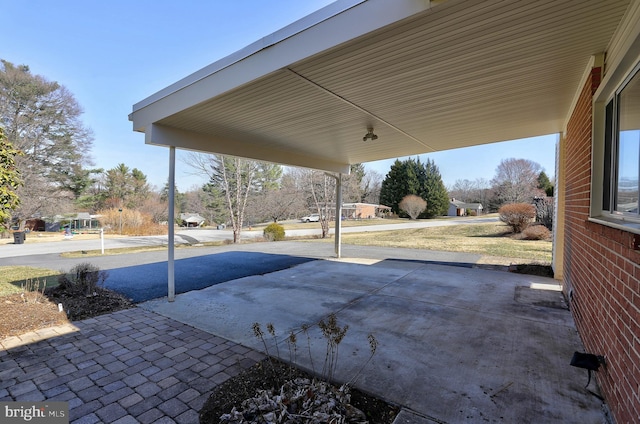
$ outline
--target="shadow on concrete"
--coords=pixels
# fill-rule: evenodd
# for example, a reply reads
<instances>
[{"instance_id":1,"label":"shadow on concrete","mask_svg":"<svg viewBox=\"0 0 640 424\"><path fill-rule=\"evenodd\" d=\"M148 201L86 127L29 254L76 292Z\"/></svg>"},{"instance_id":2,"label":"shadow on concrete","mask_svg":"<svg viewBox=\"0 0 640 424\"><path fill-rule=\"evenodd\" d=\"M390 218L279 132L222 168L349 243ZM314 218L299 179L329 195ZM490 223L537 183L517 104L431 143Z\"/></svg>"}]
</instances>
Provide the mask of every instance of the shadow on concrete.
<instances>
[{"instance_id":1,"label":"shadow on concrete","mask_svg":"<svg viewBox=\"0 0 640 424\"><path fill-rule=\"evenodd\" d=\"M408 259L391 257L379 263L380 264L385 264L397 262L398 263L402 263L428 265L440 265L474 269L482 269L500 271L510 271L509 266L503 265L485 264L469 262L453 261L426 260L418 259Z\"/></svg>"},{"instance_id":2,"label":"shadow on concrete","mask_svg":"<svg viewBox=\"0 0 640 424\"><path fill-rule=\"evenodd\" d=\"M256 252L236 251L175 260L175 290L176 294L202 289L213 285L248 276L265 274L286 269L315 259L307 257L277 254L269 254ZM109 276L105 283L105 287L123 294L137 303L161 297L167 296L168 267L167 261L114 269L109 270Z\"/></svg>"}]
</instances>

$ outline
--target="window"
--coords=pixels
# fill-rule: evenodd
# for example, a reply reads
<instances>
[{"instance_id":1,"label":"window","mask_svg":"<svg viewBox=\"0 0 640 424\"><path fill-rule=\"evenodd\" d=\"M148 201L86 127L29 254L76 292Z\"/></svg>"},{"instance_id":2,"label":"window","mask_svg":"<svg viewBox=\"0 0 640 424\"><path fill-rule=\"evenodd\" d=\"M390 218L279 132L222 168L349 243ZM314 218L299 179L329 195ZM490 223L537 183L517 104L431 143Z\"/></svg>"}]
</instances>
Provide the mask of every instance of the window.
<instances>
[{"instance_id":1,"label":"window","mask_svg":"<svg viewBox=\"0 0 640 424\"><path fill-rule=\"evenodd\" d=\"M639 191L640 183L640 66L637 67L616 92L613 98L606 106L604 182L603 193L603 209L614 215L640 219Z\"/></svg>"}]
</instances>

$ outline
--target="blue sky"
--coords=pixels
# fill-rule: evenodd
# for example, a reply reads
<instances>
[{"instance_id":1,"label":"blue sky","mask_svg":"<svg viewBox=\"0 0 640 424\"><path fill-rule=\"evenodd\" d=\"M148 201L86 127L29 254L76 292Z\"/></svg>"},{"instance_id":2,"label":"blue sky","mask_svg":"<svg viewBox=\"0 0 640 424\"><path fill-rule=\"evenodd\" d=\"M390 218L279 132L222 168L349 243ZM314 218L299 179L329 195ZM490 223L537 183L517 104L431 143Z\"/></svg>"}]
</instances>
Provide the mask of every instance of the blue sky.
<instances>
[{"instance_id":1,"label":"blue sky","mask_svg":"<svg viewBox=\"0 0 640 424\"><path fill-rule=\"evenodd\" d=\"M205 66L232 53L298 19L332 2L328 0L232 0L117 0L101 1L79 0L0 0L3 19L0 41L0 57L13 63L28 65L33 73L66 86L74 95L84 110L83 123L94 131L94 145L91 153L98 168L110 169L121 163L143 170L151 184L160 187L167 181L168 149L144 144L144 135L133 131L128 118L133 104ZM551 178L554 174L554 150L556 135L454 150L421 156L423 160L428 157L435 161L447 186L459 179L492 178L500 161L506 158L527 158L539 163ZM192 170L181 161L182 152L177 151L176 182L180 192L206 181L201 177L192 175ZM392 164L392 159L365 165L385 176Z\"/></svg>"}]
</instances>

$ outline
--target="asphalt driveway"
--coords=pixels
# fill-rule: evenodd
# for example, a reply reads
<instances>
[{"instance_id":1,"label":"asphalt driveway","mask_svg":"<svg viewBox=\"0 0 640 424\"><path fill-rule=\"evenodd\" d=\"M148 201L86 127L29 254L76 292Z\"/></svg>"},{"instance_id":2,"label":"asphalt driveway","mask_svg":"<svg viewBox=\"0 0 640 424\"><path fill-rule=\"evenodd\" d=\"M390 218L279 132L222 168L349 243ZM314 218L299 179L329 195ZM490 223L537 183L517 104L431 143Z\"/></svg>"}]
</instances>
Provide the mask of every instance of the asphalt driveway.
<instances>
[{"instance_id":1,"label":"asphalt driveway","mask_svg":"<svg viewBox=\"0 0 640 424\"><path fill-rule=\"evenodd\" d=\"M260 275L286 269L299 264L314 260L309 257L242 251L225 252L175 260L175 290L176 294L197 290L224 282L252 275ZM121 293L136 302L141 302L167 296L167 262L157 262L112 269L108 271L109 275L105 283L105 287Z\"/></svg>"}]
</instances>

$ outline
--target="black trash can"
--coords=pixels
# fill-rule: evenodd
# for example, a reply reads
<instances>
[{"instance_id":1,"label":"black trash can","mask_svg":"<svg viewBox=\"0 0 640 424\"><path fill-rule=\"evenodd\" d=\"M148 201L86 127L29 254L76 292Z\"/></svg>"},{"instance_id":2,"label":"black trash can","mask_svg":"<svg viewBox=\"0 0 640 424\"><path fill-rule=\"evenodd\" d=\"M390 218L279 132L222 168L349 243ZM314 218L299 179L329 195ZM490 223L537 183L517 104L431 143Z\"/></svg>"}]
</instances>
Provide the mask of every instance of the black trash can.
<instances>
[{"instance_id":1,"label":"black trash can","mask_svg":"<svg viewBox=\"0 0 640 424\"><path fill-rule=\"evenodd\" d=\"M13 233L14 237L14 244L23 244L25 240L25 232L23 231L16 231Z\"/></svg>"}]
</instances>

